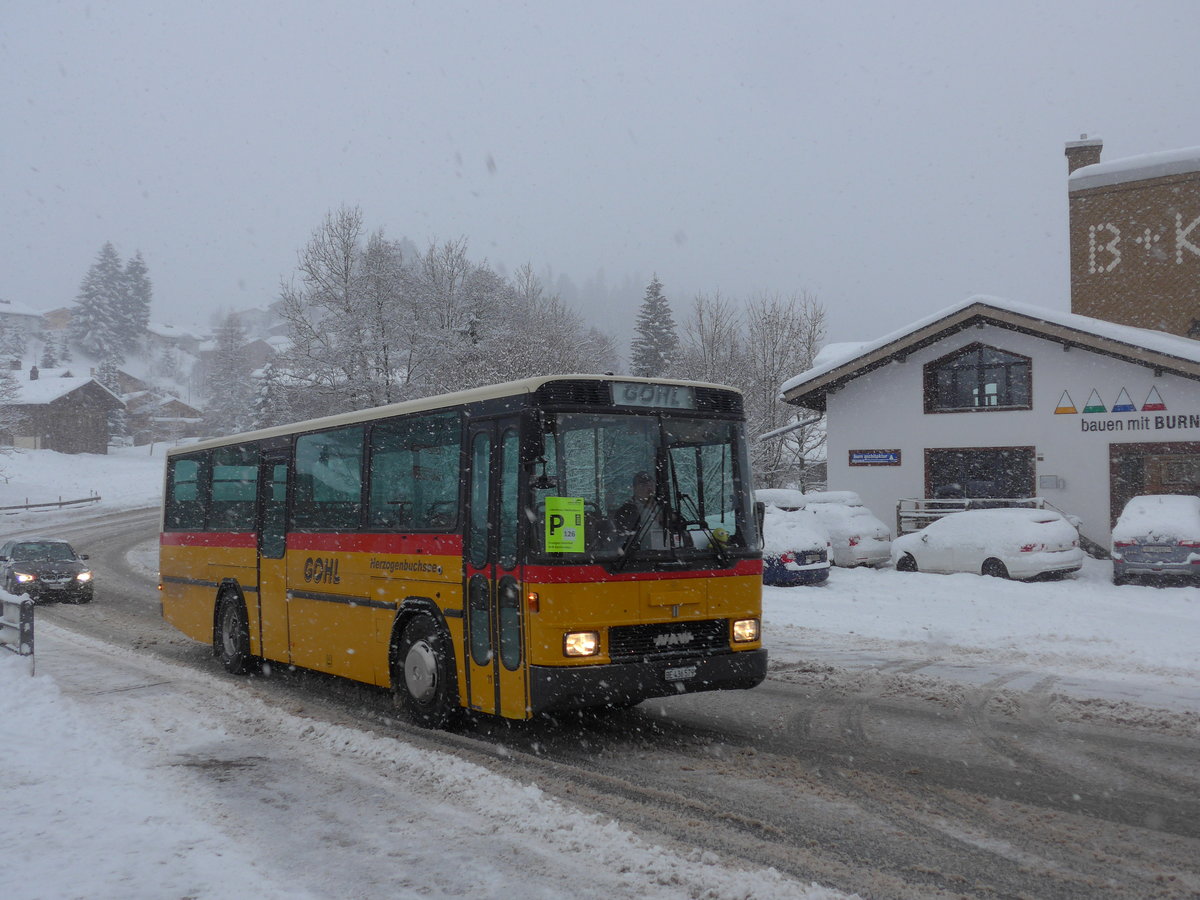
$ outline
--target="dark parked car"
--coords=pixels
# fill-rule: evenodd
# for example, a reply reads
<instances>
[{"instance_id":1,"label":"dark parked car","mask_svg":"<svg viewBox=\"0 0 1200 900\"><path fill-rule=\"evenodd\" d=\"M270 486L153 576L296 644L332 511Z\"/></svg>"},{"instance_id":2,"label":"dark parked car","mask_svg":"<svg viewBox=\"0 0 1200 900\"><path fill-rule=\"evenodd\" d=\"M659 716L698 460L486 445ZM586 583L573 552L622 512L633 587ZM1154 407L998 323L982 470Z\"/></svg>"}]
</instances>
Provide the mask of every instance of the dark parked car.
<instances>
[{"instance_id":1,"label":"dark parked car","mask_svg":"<svg viewBox=\"0 0 1200 900\"><path fill-rule=\"evenodd\" d=\"M829 579L829 539L815 527L816 522L802 511L784 511L773 505L767 505L765 510L763 555L764 565L763 580L765 585L786 587L790 586L818 584Z\"/></svg>"},{"instance_id":2,"label":"dark parked car","mask_svg":"<svg viewBox=\"0 0 1200 900\"><path fill-rule=\"evenodd\" d=\"M78 555L67 541L53 539L23 539L9 541L0 548L0 577L5 590L14 595L26 595L37 601L64 601L87 603L93 599L93 573L84 561L88 559L87 555Z\"/></svg>"},{"instance_id":3,"label":"dark parked car","mask_svg":"<svg viewBox=\"0 0 1200 900\"><path fill-rule=\"evenodd\" d=\"M1129 500L1112 531L1113 582L1122 585L1134 578L1144 578L1164 582L1200 579L1200 498L1189 495L1143 495Z\"/></svg>"}]
</instances>

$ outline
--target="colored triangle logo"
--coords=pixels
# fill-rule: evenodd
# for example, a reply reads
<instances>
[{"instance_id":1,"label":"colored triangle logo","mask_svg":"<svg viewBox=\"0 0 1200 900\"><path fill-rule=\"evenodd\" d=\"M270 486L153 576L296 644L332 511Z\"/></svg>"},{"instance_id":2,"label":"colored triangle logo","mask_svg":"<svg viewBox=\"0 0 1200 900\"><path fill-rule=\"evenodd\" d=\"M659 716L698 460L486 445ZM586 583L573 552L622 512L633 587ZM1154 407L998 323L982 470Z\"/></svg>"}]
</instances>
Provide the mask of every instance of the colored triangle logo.
<instances>
[{"instance_id":1,"label":"colored triangle logo","mask_svg":"<svg viewBox=\"0 0 1200 900\"><path fill-rule=\"evenodd\" d=\"M1055 414L1077 414L1078 412L1073 401L1070 397L1068 392L1064 390L1056 408Z\"/></svg>"},{"instance_id":2,"label":"colored triangle logo","mask_svg":"<svg viewBox=\"0 0 1200 900\"><path fill-rule=\"evenodd\" d=\"M1083 414L1096 413L1107 413L1107 408L1100 397L1096 389L1093 389L1083 410Z\"/></svg>"},{"instance_id":3,"label":"colored triangle logo","mask_svg":"<svg viewBox=\"0 0 1200 900\"><path fill-rule=\"evenodd\" d=\"M1122 388L1116 402L1112 408L1112 412L1135 412L1136 408L1124 387Z\"/></svg>"},{"instance_id":4,"label":"colored triangle logo","mask_svg":"<svg viewBox=\"0 0 1200 900\"><path fill-rule=\"evenodd\" d=\"M1145 402L1142 407L1142 411L1163 411L1167 408L1156 388L1152 388Z\"/></svg>"}]
</instances>

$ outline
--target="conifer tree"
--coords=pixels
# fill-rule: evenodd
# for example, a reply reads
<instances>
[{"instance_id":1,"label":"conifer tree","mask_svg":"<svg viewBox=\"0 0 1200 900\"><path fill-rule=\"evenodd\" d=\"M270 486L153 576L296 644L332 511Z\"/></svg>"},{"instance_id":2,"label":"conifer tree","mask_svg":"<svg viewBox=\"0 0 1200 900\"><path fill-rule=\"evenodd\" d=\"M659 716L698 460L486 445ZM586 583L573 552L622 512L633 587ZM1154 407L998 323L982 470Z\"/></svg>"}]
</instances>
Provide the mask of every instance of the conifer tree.
<instances>
[{"instance_id":1,"label":"conifer tree","mask_svg":"<svg viewBox=\"0 0 1200 900\"><path fill-rule=\"evenodd\" d=\"M636 376L659 377L669 374L675 365L679 342L676 326L667 298L663 295L661 283L655 274L646 290L636 323L631 350L631 373Z\"/></svg>"},{"instance_id":2,"label":"conifer tree","mask_svg":"<svg viewBox=\"0 0 1200 900\"><path fill-rule=\"evenodd\" d=\"M152 286L142 254L139 250L133 258L128 261L124 269L124 289L121 293L119 324L119 335L123 352L131 353L145 334L149 322L152 297Z\"/></svg>"},{"instance_id":3,"label":"conifer tree","mask_svg":"<svg viewBox=\"0 0 1200 900\"><path fill-rule=\"evenodd\" d=\"M96 261L89 269L81 284L69 330L72 341L86 353L99 359L119 355L123 361L121 341L116 327L121 320L122 296L125 291L125 276L118 254L109 241L101 248Z\"/></svg>"},{"instance_id":4,"label":"conifer tree","mask_svg":"<svg viewBox=\"0 0 1200 900\"><path fill-rule=\"evenodd\" d=\"M249 376L249 366L244 356L245 332L235 315L229 314L215 332L216 345L207 384L208 403L205 414L206 424L213 434L230 434L248 430L252 425L254 401Z\"/></svg>"},{"instance_id":5,"label":"conifer tree","mask_svg":"<svg viewBox=\"0 0 1200 900\"><path fill-rule=\"evenodd\" d=\"M273 363L268 362L264 368L259 382L254 404L252 427L263 428L288 423L297 418L291 407L288 388L280 371Z\"/></svg>"},{"instance_id":6,"label":"conifer tree","mask_svg":"<svg viewBox=\"0 0 1200 900\"><path fill-rule=\"evenodd\" d=\"M37 365L43 369L47 369L56 367L60 364L59 351L56 338L51 335L44 342L41 356Z\"/></svg>"}]
</instances>

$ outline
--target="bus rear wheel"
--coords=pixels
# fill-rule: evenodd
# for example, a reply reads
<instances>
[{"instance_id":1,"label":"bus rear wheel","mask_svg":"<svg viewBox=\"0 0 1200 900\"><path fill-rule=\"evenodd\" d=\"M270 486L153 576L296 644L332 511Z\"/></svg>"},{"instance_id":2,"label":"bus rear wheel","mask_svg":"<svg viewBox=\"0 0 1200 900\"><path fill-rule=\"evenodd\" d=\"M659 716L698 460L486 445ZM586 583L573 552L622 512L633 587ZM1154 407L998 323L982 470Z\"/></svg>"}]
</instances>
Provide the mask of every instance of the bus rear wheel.
<instances>
[{"instance_id":1,"label":"bus rear wheel","mask_svg":"<svg viewBox=\"0 0 1200 900\"><path fill-rule=\"evenodd\" d=\"M441 729L450 726L458 717L460 713L453 663L448 641L433 619L428 614L418 614L405 625L400 637L392 666L392 680L393 692L397 702L414 722L425 727Z\"/></svg>"},{"instance_id":2,"label":"bus rear wheel","mask_svg":"<svg viewBox=\"0 0 1200 900\"><path fill-rule=\"evenodd\" d=\"M246 674L253 669L253 658L250 652L250 645L248 624L244 606L238 598L224 595L219 602L214 648L215 655L220 659L225 669L232 674Z\"/></svg>"}]
</instances>

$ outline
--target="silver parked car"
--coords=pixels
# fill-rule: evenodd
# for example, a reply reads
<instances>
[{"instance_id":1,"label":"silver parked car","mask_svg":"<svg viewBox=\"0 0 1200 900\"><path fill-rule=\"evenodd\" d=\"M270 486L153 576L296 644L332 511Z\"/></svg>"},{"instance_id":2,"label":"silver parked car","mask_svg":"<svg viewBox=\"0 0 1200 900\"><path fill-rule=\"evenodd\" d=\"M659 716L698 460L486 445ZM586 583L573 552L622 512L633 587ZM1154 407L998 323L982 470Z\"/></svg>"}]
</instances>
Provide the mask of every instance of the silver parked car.
<instances>
[{"instance_id":1,"label":"silver parked car","mask_svg":"<svg viewBox=\"0 0 1200 900\"><path fill-rule=\"evenodd\" d=\"M1136 577L1163 581L1200 579L1200 497L1188 495L1146 495L1134 497L1128 501L1112 532L1113 582L1123 584Z\"/></svg>"}]
</instances>

